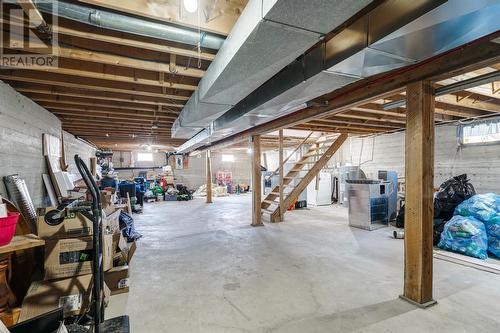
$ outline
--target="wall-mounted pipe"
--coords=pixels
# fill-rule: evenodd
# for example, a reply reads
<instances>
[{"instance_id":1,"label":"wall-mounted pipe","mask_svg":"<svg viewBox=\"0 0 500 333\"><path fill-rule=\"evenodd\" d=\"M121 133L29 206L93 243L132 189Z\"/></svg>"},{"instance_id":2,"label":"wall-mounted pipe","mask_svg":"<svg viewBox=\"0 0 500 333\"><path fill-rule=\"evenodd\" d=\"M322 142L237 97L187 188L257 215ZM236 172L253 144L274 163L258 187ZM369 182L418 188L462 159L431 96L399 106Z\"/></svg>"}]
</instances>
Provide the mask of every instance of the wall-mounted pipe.
<instances>
[{"instance_id":1,"label":"wall-mounted pipe","mask_svg":"<svg viewBox=\"0 0 500 333\"><path fill-rule=\"evenodd\" d=\"M116 13L102 9L97 9L61 1L49 0L36 0L35 3L38 9L42 12L87 24L107 29L176 42L197 46L201 37L201 46L207 48L219 50L225 39L216 35L205 33L201 36L197 31L168 24L161 23Z\"/></svg>"}]
</instances>

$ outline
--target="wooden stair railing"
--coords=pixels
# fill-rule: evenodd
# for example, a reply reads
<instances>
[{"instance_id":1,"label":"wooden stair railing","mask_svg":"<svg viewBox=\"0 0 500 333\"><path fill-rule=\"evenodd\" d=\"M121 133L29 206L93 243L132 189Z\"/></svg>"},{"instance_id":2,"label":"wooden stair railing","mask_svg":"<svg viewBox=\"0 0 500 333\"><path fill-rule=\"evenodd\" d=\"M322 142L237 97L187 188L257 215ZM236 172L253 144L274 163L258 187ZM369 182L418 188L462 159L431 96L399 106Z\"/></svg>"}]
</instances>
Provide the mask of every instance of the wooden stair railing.
<instances>
[{"instance_id":1,"label":"wooden stair railing","mask_svg":"<svg viewBox=\"0 0 500 333\"><path fill-rule=\"evenodd\" d=\"M286 212L288 208L308 185L318 174L328 162L335 153L342 145L349 136L346 134L342 134L333 140L318 140L295 164L292 168L283 178L283 191L290 188L290 191L284 194L282 214L280 214L279 194L280 190L280 185L275 186L269 194L264 199L261 205L263 215L269 217L269 222L280 222L280 216ZM301 178L298 177L301 171L306 171L308 172ZM309 169L304 170L304 165L313 165ZM300 179L296 185L293 185L293 181ZM319 159L311 161L308 159L320 157ZM327 149L322 153L321 151Z\"/></svg>"}]
</instances>

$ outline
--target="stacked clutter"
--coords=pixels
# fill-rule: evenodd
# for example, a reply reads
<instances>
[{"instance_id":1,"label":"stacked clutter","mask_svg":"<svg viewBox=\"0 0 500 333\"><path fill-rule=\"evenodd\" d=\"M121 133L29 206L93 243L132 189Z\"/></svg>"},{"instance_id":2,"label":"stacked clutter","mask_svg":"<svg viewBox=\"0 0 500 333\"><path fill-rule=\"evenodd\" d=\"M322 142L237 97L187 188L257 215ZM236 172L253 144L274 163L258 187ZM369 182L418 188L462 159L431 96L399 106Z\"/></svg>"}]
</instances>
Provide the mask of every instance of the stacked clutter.
<instances>
[{"instance_id":1,"label":"stacked clutter","mask_svg":"<svg viewBox=\"0 0 500 333\"><path fill-rule=\"evenodd\" d=\"M72 319L77 321L87 312L90 306L93 281L92 277L93 243L94 230L92 221L81 212L77 203L66 206L41 208L37 212L37 233L39 237L45 240L44 263L43 275L41 280L32 283L23 301L19 321L22 322L56 309L62 306L65 318L76 316ZM105 300L109 300L109 296L129 292L129 265L136 248L135 240L140 237L133 225L133 220L128 209L127 205L115 205L116 195L111 191L101 191L102 217L102 247L104 278L105 285L104 290ZM130 219L127 223L120 222L120 217L124 214Z\"/></svg>"},{"instance_id":2,"label":"stacked clutter","mask_svg":"<svg viewBox=\"0 0 500 333\"><path fill-rule=\"evenodd\" d=\"M39 208L37 222L38 236L45 240L44 263L44 269L43 280L32 283L23 302L19 321L24 321L58 308L62 306L65 317L84 314L89 305L92 283L92 273L93 223L81 213L63 209L59 210L55 207Z\"/></svg>"},{"instance_id":3,"label":"stacked clutter","mask_svg":"<svg viewBox=\"0 0 500 333\"><path fill-rule=\"evenodd\" d=\"M461 253L482 259L487 259L489 253L500 258L500 196L493 193L475 195L459 204L455 209L453 218L447 223L441 236L441 240L438 245L441 248ZM464 228L468 231L464 235ZM467 227L473 225L474 229ZM455 228L459 232L454 232ZM468 237L468 241L463 240Z\"/></svg>"},{"instance_id":4,"label":"stacked clutter","mask_svg":"<svg viewBox=\"0 0 500 333\"><path fill-rule=\"evenodd\" d=\"M101 203L103 210L103 260L104 280L112 295L124 293L128 293L130 284L129 275L129 266L134 253L136 249L136 245L135 241L141 237L135 230L131 213L127 207L118 206L113 203L113 196L101 196Z\"/></svg>"}]
</instances>

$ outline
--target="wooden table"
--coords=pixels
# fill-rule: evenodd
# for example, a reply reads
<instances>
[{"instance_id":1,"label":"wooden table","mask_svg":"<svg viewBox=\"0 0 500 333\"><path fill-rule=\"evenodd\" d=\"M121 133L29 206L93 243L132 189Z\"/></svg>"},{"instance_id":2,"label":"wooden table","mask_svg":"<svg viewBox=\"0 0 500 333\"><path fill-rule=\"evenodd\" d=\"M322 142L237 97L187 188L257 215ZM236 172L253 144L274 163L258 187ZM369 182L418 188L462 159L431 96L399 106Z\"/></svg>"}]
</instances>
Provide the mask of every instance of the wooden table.
<instances>
[{"instance_id":1,"label":"wooden table","mask_svg":"<svg viewBox=\"0 0 500 333\"><path fill-rule=\"evenodd\" d=\"M8 278L8 270L11 257L14 252L46 245L44 240L33 234L27 234L23 235L14 236L11 242L7 245L0 247L0 320L8 327L16 323L19 316L19 309L12 309L11 306L15 304L16 299L10 288Z\"/></svg>"}]
</instances>

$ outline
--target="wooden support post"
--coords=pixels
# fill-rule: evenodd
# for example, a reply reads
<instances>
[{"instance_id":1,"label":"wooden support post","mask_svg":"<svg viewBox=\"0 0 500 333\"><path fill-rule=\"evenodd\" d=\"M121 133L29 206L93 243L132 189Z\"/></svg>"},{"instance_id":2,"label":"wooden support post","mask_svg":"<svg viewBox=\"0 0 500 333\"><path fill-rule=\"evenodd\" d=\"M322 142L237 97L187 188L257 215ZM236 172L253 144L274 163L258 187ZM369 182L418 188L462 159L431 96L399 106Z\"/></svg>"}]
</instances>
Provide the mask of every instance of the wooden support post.
<instances>
[{"instance_id":1,"label":"wooden support post","mask_svg":"<svg viewBox=\"0 0 500 333\"><path fill-rule=\"evenodd\" d=\"M206 199L206 203L212 203L212 181L211 160L211 154L210 150L207 150L206 153Z\"/></svg>"},{"instance_id":2,"label":"wooden support post","mask_svg":"<svg viewBox=\"0 0 500 333\"><path fill-rule=\"evenodd\" d=\"M434 90L430 81L418 81L407 86L407 101L405 165L406 190L405 213L405 257L404 292L402 298L422 307L427 307L435 304L432 294L433 284L433 193L434 137Z\"/></svg>"},{"instance_id":3,"label":"wooden support post","mask_svg":"<svg viewBox=\"0 0 500 333\"><path fill-rule=\"evenodd\" d=\"M261 148L260 144L261 138L259 135L251 136L252 154L252 222L251 226L262 226L261 205L261 189L262 185L261 174Z\"/></svg>"},{"instance_id":4,"label":"wooden support post","mask_svg":"<svg viewBox=\"0 0 500 333\"><path fill-rule=\"evenodd\" d=\"M284 162L283 145L283 129L280 129L279 132L279 208L280 216L279 218L281 223L284 219L284 214L286 210L286 207L283 207L284 203L283 192L284 181L283 183L284 171L284 165L283 160Z\"/></svg>"}]
</instances>

